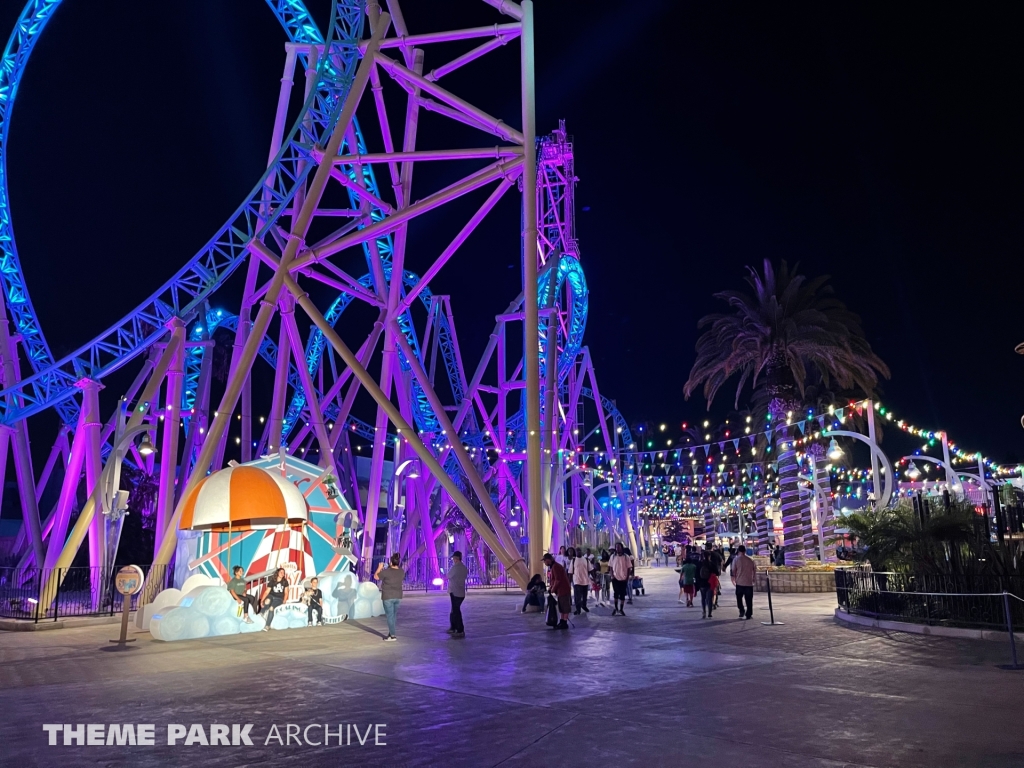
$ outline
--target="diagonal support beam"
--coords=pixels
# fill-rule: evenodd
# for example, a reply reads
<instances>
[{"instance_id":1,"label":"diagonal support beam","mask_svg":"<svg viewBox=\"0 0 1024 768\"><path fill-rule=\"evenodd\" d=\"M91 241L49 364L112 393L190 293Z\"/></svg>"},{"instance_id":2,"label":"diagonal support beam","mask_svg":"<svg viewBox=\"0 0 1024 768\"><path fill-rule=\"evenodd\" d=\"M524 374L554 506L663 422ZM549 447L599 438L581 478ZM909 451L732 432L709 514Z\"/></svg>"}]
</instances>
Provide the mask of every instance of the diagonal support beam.
<instances>
[{"instance_id":1,"label":"diagonal support beam","mask_svg":"<svg viewBox=\"0 0 1024 768\"><path fill-rule=\"evenodd\" d=\"M328 163L319 163L298 216L294 218L289 240L240 356L239 364L227 383L220 407L212 423L194 470L168 525L153 565L167 565L175 549L177 528L184 506L190 492L211 467L215 448L224 434L238 400L245 376L251 367L274 314L288 271L296 257L300 245L305 239L316 208L319 204L329 179L332 166ZM374 26L372 35L367 45L368 56L361 60L325 150L327 157L337 154L367 84L372 61L369 55L377 50L390 22L390 15L382 13Z\"/></svg>"},{"instance_id":2,"label":"diagonal support beam","mask_svg":"<svg viewBox=\"0 0 1024 768\"><path fill-rule=\"evenodd\" d=\"M449 438L449 444L464 473L483 507L489 521L507 551L512 552L517 551L517 547L478 472L421 365L404 336L399 330L394 336L429 402L442 428Z\"/></svg>"},{"instance_id":3,"label":"diagonal support beam","mask_svg":"<svg viewBox=\"0 0 1024 768\"><path fill-rule=\"evenodd\" d=\"M399 433L434 476L495 554L499 557L506 569L524 590L529 580L529 575L522 559L514 552L508 552L494 533L479 515L474 507L440 465L436 457L427 449L414 430L402 416L399 410L385 395L374 379L362 365L308 297L290 276L285 275L285 283L303 309L320 329L339 355L350 368L366 390L387 414L389 419L397 426Z\"/></svg>"}]
</instances>

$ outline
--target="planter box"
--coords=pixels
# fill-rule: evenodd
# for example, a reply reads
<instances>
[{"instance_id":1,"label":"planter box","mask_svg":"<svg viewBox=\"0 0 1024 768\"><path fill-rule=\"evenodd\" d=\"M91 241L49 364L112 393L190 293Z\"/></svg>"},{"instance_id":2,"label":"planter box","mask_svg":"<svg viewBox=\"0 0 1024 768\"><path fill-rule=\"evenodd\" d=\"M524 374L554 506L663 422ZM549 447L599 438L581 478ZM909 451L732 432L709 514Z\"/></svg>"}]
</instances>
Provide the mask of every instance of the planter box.
<instances>
[{"instance_id":1,"label":"planter box","mask_svg":"<svg viewBox=\"0 0 1024 768\"><path fill-rule=\"evenodd\" d=\"M779 571L770 573L773 593L824 593L836 591L834 573L829 571L815 572L791 572ZM767 592L766 573L758 571L754 591L761 592Z\"/></svg>"}]
</instances>

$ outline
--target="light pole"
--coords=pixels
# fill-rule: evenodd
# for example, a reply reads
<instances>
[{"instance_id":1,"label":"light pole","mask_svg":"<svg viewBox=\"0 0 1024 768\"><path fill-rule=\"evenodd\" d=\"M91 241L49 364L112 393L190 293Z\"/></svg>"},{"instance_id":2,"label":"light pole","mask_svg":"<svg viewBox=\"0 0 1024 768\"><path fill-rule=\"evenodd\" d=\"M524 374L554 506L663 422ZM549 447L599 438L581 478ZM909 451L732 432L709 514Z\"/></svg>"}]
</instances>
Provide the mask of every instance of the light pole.
<instances>
[{"instance_id":1,"label":"light pole","mask_svg":"<svg viewBox=\"0 0 1024 768\"><path fill-rule=\"evenodd\" d=\"M849 437L859 441L867 445L871 452L873 488L876 499L876 505L880 508L887 506L893 492L893 472L891 464L876 442L874 435L873 408L869 400L869 437L857 432L842 430L826 430L821 434L832 439L828 452L828 457L834 461L843 457L844 453L834 439L836 436ZM880 473L884 473L884 483L880 477ZM883 487L879 498L879 486Z\"/></svg>"},{"instance_id":2,"label":"light pole","mask_svg":"<svg viewBox=\"0 0 1024 768\"><path fill-rule=\"evenodd\" d=\"M115 563L124 516L127 512L128 492L119 489L122 464L135 437L151 430L151 425L144 423L131 428L126 428L127 418L127 401L122 398L119 402L111 451L94 491L94 502L99 512L103 515L106 545L104 549L101 574L108 574ZM147 436L144 436L138 450L141 455L147 456L157 451ZM144 404L141 408L148 409L148 404Z\"/></svg>"},{"instance_id":3,"label":"light pole","mask_svg":"<svg viewBox=\"0 0 1024 768\"><path fill-rule=\"evenodd\" d=\"M406 506L406 493L398 494L398 484L401 476L406 472L406 479L415 479L420 477L419 462L415 459L408 459L400 464L394 472L388 495L388 532L386 556L389 558L398 549L404 521L404 513Z\"/></svg>"},{"instance_id":4,"label":"light pole","mask_svg":"<svg viewBox=\"0 0 1024 768\"><path fill-rule=\"evenodd\" d=\"M907 471L908 476L913 482L920 476L920 472L915 465L915 461L922 461L934 464L944 469L946 476L946 482L949 490L955 493L962 493L962 484L957 478L958 473L948 462L942 459L921 454L903 456L900 460L907 460L910 464Z\"/></svg>"}]
</instances>

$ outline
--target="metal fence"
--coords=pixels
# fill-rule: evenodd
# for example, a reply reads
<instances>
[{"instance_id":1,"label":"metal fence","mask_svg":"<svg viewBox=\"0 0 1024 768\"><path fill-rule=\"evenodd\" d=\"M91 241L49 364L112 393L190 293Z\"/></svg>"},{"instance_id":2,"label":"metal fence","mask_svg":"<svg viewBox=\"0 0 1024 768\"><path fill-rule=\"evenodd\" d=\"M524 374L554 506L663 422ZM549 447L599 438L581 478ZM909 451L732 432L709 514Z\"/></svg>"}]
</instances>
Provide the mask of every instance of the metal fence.
<instances>
[{"instance_id":1,"label":"metal fence","mask_svg":"<svg viewBox=\"0 0 1024 768\"><path fill-rule=\"evenodd\" d=\"M122 611L124 598L114 587L114 578L118 569L95 567L73 567L64 569L0 568L0 618L29 620L37 623L71 617L111 616ZM144 594L152 596L166 585L167 566L141 566L147 575L145 591L130 597L132 610L136 609Z\"/></svg>"},{"instance_id":2,"label":"metal fence","mask_svg":"<svg viewBox=\"0 0 1024 768\"><path fill-rule=\"evenodd\" d=\"M878 572L852 568L840 568L835 570L835 583L838 605L846 612L875 618L938 626L1006 630L1008 626L1024 627L1024 580L1018 577L925 575Z\"/></svg>"}]
</instances>

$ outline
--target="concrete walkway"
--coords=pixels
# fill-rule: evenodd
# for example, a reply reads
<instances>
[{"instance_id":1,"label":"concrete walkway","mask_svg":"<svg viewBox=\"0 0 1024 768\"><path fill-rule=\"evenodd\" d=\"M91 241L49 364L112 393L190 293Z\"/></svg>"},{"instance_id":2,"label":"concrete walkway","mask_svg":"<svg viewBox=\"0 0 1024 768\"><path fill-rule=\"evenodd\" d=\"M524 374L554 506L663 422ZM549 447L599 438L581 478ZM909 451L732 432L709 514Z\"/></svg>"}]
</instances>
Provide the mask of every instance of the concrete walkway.
<instances>
[{"instance_id":1,"label":"concrete walkway","mask_svg":"<svg viewBox=\"0 0 1024 768\"><path fill-rule=\"evenodd\" d=\"M384 618L327 627L163 644L142 633L131 650L112 654L107 647L117 628L106 626L38 633L0 633L0 685L7 707L0 724L0 766L335 766L683 766L696 762L728 766L987 766L1024 766L1024 738L1019 727L1024 701L1024 673L996 669L1009 655L1002 643L935 638L837 626L833 621L834 595L777 595L776 614L786 625L766 628L765 597L756 594L754 621L739 621L728 591L713 621L676 603L675 572L664 568L644 570L647 591L620 618L596 608L567 633L548 630L538 614L519 614L520 598L510 593L471 593L465 604L466 639L446 636L448 600L440 596L409 596L399 608L399 642L383 643ZM62 746L48 746L43 723L155 723L156 746ZM273 723L285 738L287 724L313 724L386 724L385 746L351 744L326 746L264 744ZM251 724L252 747L167 746L167 724ZM313 728L309 740L322 740L322 729Z\"/></svg>"}]
</instances>

